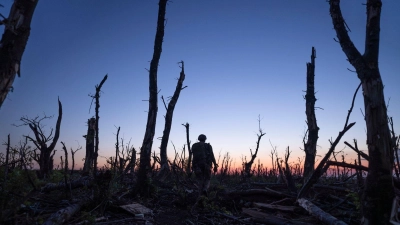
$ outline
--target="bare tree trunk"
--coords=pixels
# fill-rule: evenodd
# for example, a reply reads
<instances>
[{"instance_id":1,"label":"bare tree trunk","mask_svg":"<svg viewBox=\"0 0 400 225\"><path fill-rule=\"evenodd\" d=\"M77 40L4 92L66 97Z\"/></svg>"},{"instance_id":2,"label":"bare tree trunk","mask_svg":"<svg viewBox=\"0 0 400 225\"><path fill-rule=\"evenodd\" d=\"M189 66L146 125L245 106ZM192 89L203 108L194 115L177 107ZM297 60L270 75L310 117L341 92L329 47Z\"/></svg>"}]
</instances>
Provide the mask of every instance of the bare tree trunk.
<instances>
[{"instance_id":1,"label":"bare tree trunk","mask_svg":"<svg viewBox=\"0 0 400 225\"><path fill-rule=\"evenodd\" d=\"M8 134L7 146L6 151L5 165L4 178L3 187L2 187L4 191L5 187L6 183L7 183L9 167L8 162L9 164L9 160L10 144L10 134Z\"/></svg>"},{"instance_id":2,"label":"bare tree trunk","mask_svg":"<svg viewBox=\"0 0 400 225\"><path fill-rule=\"evenodd\" d=\"M294 180L293 181L291 170L288 161L290 154L289 147L288 145L285 155L285 168L284 172L286 179L288 188L291 192L296 194L297 192L297 188L296 188Z\"/></svg>"},{"instance_id":3,"label":"bare tree trunk","mask_svg":"<svg viewBox=\"0 0 400 225\"><path fill-rule=\"evenodd\" d=\"M97 172L97 162L99 146L99 110L100 106L99 101L101 88L106 80L108 76L106 74L98 86L97 84L96 86L95 101L95 134L96 132L95 139L95 148L93 162L93 172L95 176Z\"/></svg>"},{"instance_id":4,"label":"bare tree trunk","mask_svg":"<svg viewBox=\"0 0 400 225\"><path fill-rule=\"evenodd\" d=\"M189 123L185 123L187 124L183 124L181 125L185 126L186 130L186 138L188 149L188 155L189 153L188 159L186 171L186 172L189 176L191 173L191 165L192 157L192 153L190 145L189 132Z\"/></svg>"},{"instance_id":5,"label":"bare tree trunk","mask_svg":"<svg viewBox=\"0 0 400 225\"><path fill-rule=\"evenodd\" d=\"M157 114L158 110L158 105L157 101L158 99L157 76L159 60L161 56L162 48L162 44L164 35L166 6L168 0L159 0L159 7L157 24L157 28L154 47L153 57L151 61L149 73L149 105L148 116L145 133L140 153L140 162L138 174L138 186L137 188L139 192L144 192L146 189L146 183L148 172L152 171L150 163L151 159L151 153L155 130Z\"/></svg>"},{"instance_id":6,"label":"bare tree trunk","mask_svg":"<svg viewBox=\"0 0 400 225\"><path fill-rule=\"evenodd\" d=\"M311 63L307 63L307 89L305 97L306 101L306 109L308 132L308 136L307 141L304 145L305 156L304 167L304 174L303 172L304 183L310 177L314 170L316 151L318 136L319 127L317 126L317 122L315 114L315 104L316 100L315 95L314 81L315 75L315 64L316 52L313 46L312 48Z\"/></svg>"},{"instance_id":7,"label":"bare tree trunk","mask_svg":"<svg viewBox=\"0 0 400 225\"><path fill-rule=\"evenodd\" d=\"M114 166L114 171L116 174L118 165L119 151L119 136L120 128L119 126L117 130L116 141L116 145L115 143L116 148L116 152Z\"/></svg>"},{"instance_id":8,"label":"bare tree trunk","mask_svg":"<svg viewBox=\"0 0 400 225\"><path fill-rule=\"evenodd\" d=\"M312 185L314 185L318 180L323 173L328 169L329 165L325 165L334 151L336 147L340 140L343 136L351 127L355 125L355 122L348 124L348 121L351 114L353 108L356 95L359 89L361 84L357 87L357 88L353 96L352 103L352 104L348 112L345 124L343 130L339 132L338 136L332 144L331 140L331 146L330 148L324 157L320 162L309 178L304 184L300 190L298 194L298 199L303 198L308 192Z\"/></svg>"},{"instance_id":9,"label":"bare tree trunk","mask_svg":"<svg viewBox=\"0 0 400 225\"><path fill-rule=\"evenodd\" d=\"M362 202L362 224L387 224L389 220L391 208L391 204L394 196L394 192L392 182L393 156L393 148L388 123L388 118L383 89L383 84L378 66L379 49L380 21L382 3L381 0L368 0L366 6L367 14L365 51L363 55L356 48L348 35L345 22L340 9L340 0L330 0L330 13L336 34L343 51L352 65L356 69L357 75L361 82L363 91L365 112L365 118L367 130L367 142L370 160L369 161L369 169L365 185Z\"/></svg>"},{"instance_id":10,"label":"bare tree trunk","mask_svg":"<svg viewBox=\"0 0 400 225\"><path fill-rule=\"evenodd\" d=\"M84 136L86 140L86 152L84 165L83 170L85 172L89 172L93 167L94 153L94 149L95 129L95 118L89 118L87 124L88 124L88 128L87 135Z\"/></svg>"},{"instance_id":11,"label":"bare tree trunk","mask_svg":"<svg viewBox=\"0 0 400 225\"><path fill-rule=\"evenodd\" d=\"M396 159L396 163L395 161L394 166L396 172L396 176L399 180L400 176L399 173L400 169L400 165L398 153L397 148L398 150L398 138L396 136L395 131L394 133L393 120L391 116L389 119L389 120L391 128L392 138L393 145L394 159Z\"/></svg>"},{"instance_id":12,"label":"bare tree trunk","mask_svg":"<svg viewBox=\"0 0 400 225\"><path fill-rule=\"evenodd\" d=\"M34 11L39 0L15 0L10 11L9 17L0 22L1 25L5 25L5 29L0 44L0 109L10 90L13 91L13 87L12 87L16 74L20 75L21 61L31 30L30 26Z\"/></svg>"},{"instance_id":13,"label":"bare tree trunk","mask_svg":"<svg viewBox=\"0 0 400 225\"><path fill-rule=\"evenodd\" d=\"M64 142L61 141L61 145L62 144L65 155L65 160L64 177L65 189L65 193L67 197L69 196L68 189L69 191L68 182L68 166L69 168L68 161L68 152Z\"/></svg>"},{"instance_id":14,"label":"bare tree trunk","mask_svg":"<svg viewBox=\"0 0 400 225\"><path fill-rule=\"evenodd\" d=\"M165 118L165 124L162 138L161 142L160 153L161 163L161 167L160 172L163 173L163 171L168 171L170 170L168 162L167 153L167 147L171 128L172 124L173 113L174 109L179 97L180 93L182 89L187 88L185 87L187 86L183 87L183 82L185 78L184 67L184 62L182 61L180 62L182 65L180 74L175 91L172 97L169 102L168 107L166 107L167 112ZM164 106L165 104L164 100L163 98Z\"/></svg>"},{"instance_id":15,"label":"bare tree trunk","mask_svg":"<svg viewBox=\"0 0 400 225\"><path fill-rule=\"evenodd\" d=\"M74 170L75 161L74 156L77 151L81 149L82 149L82 147L78 147L75 151L73 150L71 149L73 148L70 149L72 158L72 166L70 174L72 175Z\"/></svg>"}]
</instances>

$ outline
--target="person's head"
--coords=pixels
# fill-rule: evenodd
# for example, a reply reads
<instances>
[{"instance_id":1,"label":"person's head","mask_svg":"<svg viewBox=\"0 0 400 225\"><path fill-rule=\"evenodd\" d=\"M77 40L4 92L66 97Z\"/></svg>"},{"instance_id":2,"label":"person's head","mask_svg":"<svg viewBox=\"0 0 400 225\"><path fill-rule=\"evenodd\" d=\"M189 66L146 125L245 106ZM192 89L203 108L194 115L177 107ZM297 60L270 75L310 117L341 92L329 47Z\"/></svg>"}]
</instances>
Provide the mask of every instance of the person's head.
<instances>
[{"instance_id":1,"label":"person's head","mask_svg":"<svg viewBox=\"0 0 400 225\"><path fill-rule=\"evenodd\" d=\"M205 142L207 138L204 134L200 134L198 138L199 141L201 142Z\"/></svg>"}]
</instances>

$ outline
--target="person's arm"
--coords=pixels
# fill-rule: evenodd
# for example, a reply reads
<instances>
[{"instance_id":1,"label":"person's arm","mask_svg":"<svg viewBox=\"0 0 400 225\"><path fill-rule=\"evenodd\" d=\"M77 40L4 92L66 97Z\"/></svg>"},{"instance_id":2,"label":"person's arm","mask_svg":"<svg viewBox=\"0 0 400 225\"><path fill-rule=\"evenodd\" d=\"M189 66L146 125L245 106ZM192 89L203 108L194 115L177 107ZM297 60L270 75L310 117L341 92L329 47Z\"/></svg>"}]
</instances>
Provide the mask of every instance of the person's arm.
<instances>
[{"instance_id":1,"label":"person's arm","mask_svg":"<svg viewBox=\"0 0 400 225\"><path fill-rule=\"evenodd\" d=\"M209 144L209 147L212 161L214 164L214 168L217 168L218 166L215 159L213 152L212 146Z\"/></svg>"}]
</instances>

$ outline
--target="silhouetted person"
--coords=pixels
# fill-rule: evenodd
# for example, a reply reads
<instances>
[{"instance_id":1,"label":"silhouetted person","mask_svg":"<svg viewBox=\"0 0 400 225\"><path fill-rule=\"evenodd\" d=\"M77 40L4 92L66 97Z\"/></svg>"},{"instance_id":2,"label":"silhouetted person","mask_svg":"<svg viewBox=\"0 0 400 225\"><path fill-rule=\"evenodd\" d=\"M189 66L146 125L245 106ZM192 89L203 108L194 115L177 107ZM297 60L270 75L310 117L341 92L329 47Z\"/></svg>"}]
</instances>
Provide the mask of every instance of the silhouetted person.
<instances>
[{"instance_id":1,"label":"silhouetted person","mask_svg":"<svg viewBox=\"0 0 400 225\"><path fill-rule=\"evenodd\" d=\"M218 166L215 160L212 147L209 143L205 143L206 139L206 135L202 134L198 138L199 142L193 144L192 149L193 157L192 168L196 176L198 182L199 193L206 195L210 184L211 172L212 164L214 164L214 173L217 172L217 168Z\"/></svg>"}]
</instances>

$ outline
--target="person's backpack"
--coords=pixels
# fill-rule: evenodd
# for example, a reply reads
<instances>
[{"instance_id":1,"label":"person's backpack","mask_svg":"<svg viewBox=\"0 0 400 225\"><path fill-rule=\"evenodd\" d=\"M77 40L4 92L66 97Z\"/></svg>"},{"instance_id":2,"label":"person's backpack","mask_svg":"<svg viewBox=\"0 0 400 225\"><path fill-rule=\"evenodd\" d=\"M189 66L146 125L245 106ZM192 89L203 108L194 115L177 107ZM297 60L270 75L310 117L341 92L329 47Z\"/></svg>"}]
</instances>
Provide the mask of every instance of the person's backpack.
<instances>
[{"instance_id":1,"label":"person's backpack","mask_svg":"<svg viewBox=\"0 0 400 225\"><path fill-rule=\"evenodd\" d=\"M192 146L193 161L193 165L205 163L206 161L206 152L203 146L205 145L200 142L196 143Z\"/></svg>"}]
</instances>

